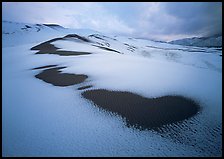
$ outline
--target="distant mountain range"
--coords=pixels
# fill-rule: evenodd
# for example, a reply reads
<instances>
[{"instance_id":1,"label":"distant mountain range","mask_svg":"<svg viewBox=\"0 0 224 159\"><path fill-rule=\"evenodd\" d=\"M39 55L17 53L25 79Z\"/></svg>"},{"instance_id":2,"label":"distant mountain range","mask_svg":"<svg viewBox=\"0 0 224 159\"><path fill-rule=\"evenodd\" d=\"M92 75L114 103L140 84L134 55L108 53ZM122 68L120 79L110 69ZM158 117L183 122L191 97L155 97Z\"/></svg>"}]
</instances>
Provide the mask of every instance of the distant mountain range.
<instances>
[{"instance_id":1,"label":"distant mountain range","mask_svg":"<svg viewBox=\"0 0 224 159\"><path fill-rule=\"evenodd\" d=\"M216 35L208 37L197 37L181 39L168 42L171 44L174 44L190 46L207 47L222 47L222 35L218 34L220 35Z\"/></svg>"}]
</instances>

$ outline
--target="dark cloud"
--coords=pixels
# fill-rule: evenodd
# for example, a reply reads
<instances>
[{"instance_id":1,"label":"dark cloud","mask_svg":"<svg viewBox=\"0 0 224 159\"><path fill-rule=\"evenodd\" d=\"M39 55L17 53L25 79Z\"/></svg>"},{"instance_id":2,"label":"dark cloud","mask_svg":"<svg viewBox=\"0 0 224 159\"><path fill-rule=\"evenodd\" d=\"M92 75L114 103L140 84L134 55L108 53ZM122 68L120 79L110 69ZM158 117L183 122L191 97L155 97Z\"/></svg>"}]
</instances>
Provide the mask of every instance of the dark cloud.
<instances>
[{"instance_id":1,"label":"dark cloud","mask_svg":"<svg viewBox=\"0 0 224 159\"><path fill-rule=\"evenodd\" d=\"M168 15L169 14L179 19L180 23L176 23L178 24L174 27L176 33L180 33L197 34L205 36L207 35L222 34L222 3L220 2L182 2L178 3L167 3L163 6L166 11Z\"/></svg>"}]
</instances>

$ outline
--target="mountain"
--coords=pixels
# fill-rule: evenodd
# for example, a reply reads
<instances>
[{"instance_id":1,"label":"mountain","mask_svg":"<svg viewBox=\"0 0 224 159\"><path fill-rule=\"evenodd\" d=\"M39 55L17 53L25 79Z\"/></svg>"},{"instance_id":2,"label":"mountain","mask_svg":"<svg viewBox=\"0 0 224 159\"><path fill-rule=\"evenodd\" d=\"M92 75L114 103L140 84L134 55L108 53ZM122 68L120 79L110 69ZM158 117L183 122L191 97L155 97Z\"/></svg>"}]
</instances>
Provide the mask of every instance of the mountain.
<instances>
[{"instance_id":1,"label":"mountain","mask_svg":"<svg viewBox=\"0 0 224 159\"><path fill-rule=\"evenodd\" d=\"M171 44L183 45L190 46L207 47L222 47L222 35L213 35L215 36L205 37L198 37L188 38L176 40L169 42Z\"/></svg>"}]
</instances>

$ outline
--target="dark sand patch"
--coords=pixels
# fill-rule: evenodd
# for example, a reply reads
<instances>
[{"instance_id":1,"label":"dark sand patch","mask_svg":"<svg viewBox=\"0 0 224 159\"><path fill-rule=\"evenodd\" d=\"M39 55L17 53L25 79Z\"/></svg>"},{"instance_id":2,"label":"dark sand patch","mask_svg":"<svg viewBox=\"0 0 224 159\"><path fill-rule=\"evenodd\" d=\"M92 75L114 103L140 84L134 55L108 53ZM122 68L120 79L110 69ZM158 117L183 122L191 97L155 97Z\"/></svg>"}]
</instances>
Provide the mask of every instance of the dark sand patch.
<instances>
[{"instance_id":1,"label":"dark sand patch","mask_svg":"<svg viewBox=\"0 0 224 159\"><path fill-rule=\"evenodd\" d=\"M31 26L27 25L25 25L25 27L20 29L25 30L27 31L29 28L33 28Z\"/></svg>"},{"instance_id":2,"label":"dark sand patch","mask_svg":"<svg viewBox=\"0 0 224 159\"><path fill-rule=\"evenodd\" d=\"M85 55L92 54L88 52L83 52L69 51L54 51L56 52L52 52L48 54L56 54L62 56L72 56ZM39 54L41 53L36 53Z\"/></svg>"},{"instance_id":3,"label":"dark sand patch","mask_svg":"<svg viewBox=\"0 0 224 159\"><path fill-rule=\"evenodd\" d=\"M61 38L55 38L50 40L37 45L31 48L31 50L38 50L40 51L35 54L39 54L43 53L42 54L46 53L50 53L54 52L58 49L61 49L57 47L56 47L50 43L57 41L58 40L64 40Z\"/></svg>"},{"instance_id":4,"label":"dark sand patch","mask_svg":"<svg viewBox=\"0 0 224 159\"><path fill-rule=\"evenodd\" d=\"M58 65L48 65L44 66L38 67L32 69L32 70L41 69L53 67L56 67Z\"/></svg>"},{"instance_id":5,"label":"dark sand patch","mask_svg":"<svg viewBox=\"0 0 224 159\"><path fill-rule=\"evenodd\" d=\"M47 69L36 75L35 76L35 77L44 81L48 83L50 83L55 86L68 86L77 84L81 83L86 79L89 77L87 75L79 74L59 73L62 72L58 70L62 69L67 67L55 67L57 68L53 68Z\"/></svg>"},{"instance_id":6,"label":"dark sand patch","mask_svg":"<svg viewBox=\"0 0 224 159\"><path fill-rule=\"evenodd\" d=\"M62 56L74 56L83 55L92 54L88 52L69 51L67 51L57 50L61 48L56 47L52 44L51 43L56 41L59 40L64 40L64 38L54 38L56 39L52 39L48 41L42 43L31 48L31 50L40 50L35 54L56 54Z\"/></svg>"},{"instance_id":7,"label":"dark sand patch","mask_svg":"<svg viewBox=\"0 0 224 159\"><path fill-rule=\"evenodd\" d=\"M89 85L87 86L79 87L78 90L82 90L85 89L93 87L91 86L93 85Z\"/></svg>"},{"instance_id":8,"label":"dark sand patch","mask_svg":"<svg viewBox=\"0 0 224 159\"><path fill-rule=\"evenodd\" d=\"M126 119L126 123L128 127L133 126L138 128L142 130L147 129L151 129L156 130L160 127L164 125L173 123L187 119L193 116L199 112L200 108L198 104L191 100L180 96L165 96L157 98L145 98L141 96L128 92L111 91L100 89L96 90L91 90L83 92L82 95L85 98L92 101L99 107L105 110L110 111L116 113Z\"/></svg>"},{"instance_id":9,"label":"dark sand patch","mask_svg":"<svg viewBox=\"0 0 224 159\"><path fill-rule=\"evenodd\" d=\"M57 24L42 24L51 28L57 27L58 28L65 28Z\"/></svg>"},{"instance_id":10,"label":"dark sand patch","mask_svg":"<svg viewBox=\"0 0 224 159\"><path fill-rule=\"evenodd\" d=\"M102 46L92 45L93 46L100 48L104 50L116 52L120 54L122 54L122 53L116 50L108 48Z\"/></svg>"},{"instance_id":11,"label":"dark sand patch","mask_svg":"<svg viewBox=\"0 0 224 159\"><path fill-rule=\"evenodd\" d=\"M33 28L31 26L27 25L24 26L27 28Z\"/></svg>"},{"instance_id":12,"label":"dark sand patch","mask_svg":"<svg viewBox=\"0 0 224 159\"><path fill-rule=\"evenodd\" d=\"M131 51L132 52L136 51L134 50L138 48L132 45L130 45L126 43L123 44L126 46L127 46L127 50Z\"/></svg>"},{"instance_id":13,"label":"dark sand patch","mask_svg":"<svg viewBox=\"0 0 224 159\"><path fill-rule=\"evenodd\" d=\"M69 34L64 37L63 38L63 39L68 38L75 38L81 40L85 42L92 42L92 41L82 36L80 36L76 34Z\"/></svg>"},{"instance_id":14,"label":"dark sand patch","mask_svg":"<svg viewBox=\"0 0 224 159\"><path fill-rule=\"evenodd\" d=\"M102 39L105 38L110 39L116 41L117 41L117 39L109 37L104 35L97 34L93 34L88 36L89 37L94 37L102 40L106 40L104 39ZM102 38L100 37L104 37Z\"/></svg>"},{"instance_id":15,"label":"dark sand patch","mask_svg":"<svg viewBox=\"0 0 224 159\"><path fill-rule=\"evenodd\" d=\"M132 45L130 45L126 43L123 44L129 47L133 47L132 48L136 49L138 48Z\"/></svg>"},{"instance_id":16,"label":"dark sand patch","mask_svg":"<svg viewBox=\"0 0 224 159\"><path fill-rule=\"evenodd\" d=\"M89 37L93 37L101 40L106 40L100 37L98 36L100 35L94 34L92 35L87 36Z\"/></svg>"}]
</instances>

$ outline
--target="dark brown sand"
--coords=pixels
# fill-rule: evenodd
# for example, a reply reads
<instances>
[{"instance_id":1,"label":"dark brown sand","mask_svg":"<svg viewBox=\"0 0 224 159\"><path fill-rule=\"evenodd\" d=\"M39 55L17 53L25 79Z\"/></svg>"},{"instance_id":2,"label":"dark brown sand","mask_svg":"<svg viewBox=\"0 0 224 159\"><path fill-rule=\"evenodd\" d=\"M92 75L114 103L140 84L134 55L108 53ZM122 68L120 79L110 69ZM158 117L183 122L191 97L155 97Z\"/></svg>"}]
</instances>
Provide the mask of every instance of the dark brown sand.
<instances>
[{"instance_id":1,"label":"dark brown sand","mask_svg":"<svg viewBox=\"0 0 224 159\"><path fill-rule=\"evenodd\" d=\"M102 38L100 37L102 37L114 40L115 41L117 41L117 39L106 36L98 34L93 34L88 36L89 37L94 37L102 40L106 40ZM115 37L116 37L116 36L115 35Z\"/></svg>"},{"instance_id":2,"label":"dark brown sand","mask_svg":"<svg viewBox=\"0 0 224 159\"><path fill-rule=\"evenodd\" d=\"M56 52L52 52L48 54L56 54L62 56L72 56L85 55L92 54L88 52L83 52L69 51L54 51ZM38 52L37 54L39 54Z\"/></svg>"},{"instance_id":3,"label":"dark brown sand","mask_svg":"<svg viewBox=\"0 0 224 159\"><path fill-rule=\"evenodd\" d=\"M130 45L126 43L123 44L129 47L137 49L138 48L132 45Z\"/></svg>"},{"instance_id":4,"label":"dark brown sand","mask_svg":"<svg viewBox=\"0 0 224 159\"><path fill-rule=\"evenodd\" d=\"M48 83L50 83L55 86L68 86L77 84L81 83L86 79L89 77L86 75L80 74L76 75L78 74L61 73L59 72L62 72L58 70L62 69L67 67L56 67L54 68L47 69L36 75L35 76L35 77L44 81Z\"/></svg>"},{"instance_id":5,"label":"dark brown sand","mask_svg":"<svg viewBox=\"0 0 224 159\"><path fill-rule=\"evenodd\" d=\"M82 90L85 89L93 87L91 86L93 85L89 85L87 86L79 87L78 90Z\"/></svg>"},{"instance_id":6,"label":"dark brown sand","mask_svg":"<svg viewBox=\"0 0 224 159\"><path fill-rule=\"evenodd\" d=\"M51 43L56 41L59 40L64 40L64 39L66 36L63 38L58 38L52 39L48 41L42 43L31 48L31 50L40 50L35 54L56 54L62 56L72 56L83 55L92 54L88 52L84 52L70 51L61 51L57 50L61 48L56 47L52 44Z\"/></svg>"},{"instance_id":7,"label":"dark brown sand","mask_svg":"<svg viewBox=\"0 0 224 159\"><path fill-rule=\"evenodd\" d=\"M49 27L58 27L63 28L63 27L57 24L42 24Z\"/></svg>"},{"instance_id":8,"label":"dark brown sand","mask_svg":"<svg viewBox=\"0 0 224 159\"><path fill-rule=\"evenodd\" d=\"M97 106L108 111L116 113L126 119L126 124L131 127L133 126L142 130L147 129L152 129L156 130L160 127L164 125L169 124L187 119L193 116L199 112L200 108L198 104L191 100L180 96L165 96L157 98L145 98L141 96L128 92L111 91L100 89L96 90L88 90L82 93L83 97L94 102Z\"/></svg>"},{"instance_id":9,"label":"dark brown sand","mask_svg":"<svg viewBox=\"0 0 224 159\"><path fill-rule=\"evenodd\" d=\"M52 39L48 41L42 43L31 48L31 50L38 50L40 51L35 54L39 54L43 53L42 54L46 53L50 53L54 52L58 49L60 48L56 47L50 43L57 41L58 40L62 40L62 38L54 38L56 39Z\"/></svg>"},{"instance_id":10,"label":"dark brown sand","mask_svg":"<svg viewBox=\"0 0 224 159\"><path fill-rule=\"evenodd\" d=\"M90 37L94 37L101 40L106 40L94 34L92 35L87 36Z\"/></svg>"},{"instance_id":11,"label":"dark brown sand","mask_svg":"<svg viewBox=\"0 0 224 159\"><path fill-rule=\"evenodd\" d=\"M92 45L93 46L100 48L104 50L116 52L120 54L122 53L118 51L113 49L107 48L102 46Z\"/></svg>"},{"instance_id":12,"label":"dark brown sand","mask_svg":"<svg viewBox=\"0 0 224 159\"><path fill-rule=\"evenodd\" d=\"M58 65L48 65L44 66L38 67L32 69L32 70L41 69L53 67L56 67Z\"/></svg>"},{"instance_id":13,"label":"dark brown sand","mask_svg":"<svg viewBox=\"0 0 224 159\"><path fill-rule=\"evenodd\" d=\"M75 38L81 40L85 42L93 42L88 39L84 37L80 36L76 34L68 34L70 35L66 35L63 39L68 38Z\"/></svg>"}]
</instances>

